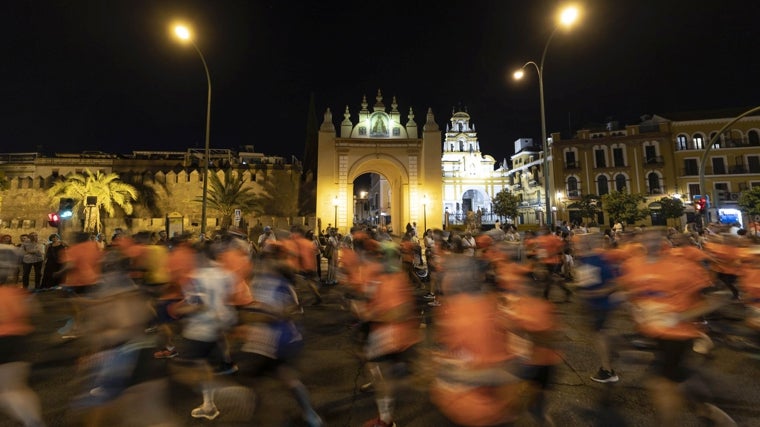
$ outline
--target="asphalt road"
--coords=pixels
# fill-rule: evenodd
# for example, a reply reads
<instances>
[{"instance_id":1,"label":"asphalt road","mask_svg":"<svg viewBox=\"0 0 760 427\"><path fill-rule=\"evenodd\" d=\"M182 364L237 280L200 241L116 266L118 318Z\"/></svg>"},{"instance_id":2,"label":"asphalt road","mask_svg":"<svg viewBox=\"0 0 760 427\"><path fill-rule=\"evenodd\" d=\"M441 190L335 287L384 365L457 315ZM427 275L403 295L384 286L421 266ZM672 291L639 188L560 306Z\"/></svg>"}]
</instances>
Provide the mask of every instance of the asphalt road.
<instances>
[{"instance_id":1,"label":"asphalt road","mask_svg":"<svg viewBox=\"0 0 760 427\"><path fill-rule=\"evenodd\" d=\"M626 340L618 347L621 357L613 364L622 380L615 384L597 384L588 378L599 368L588 326L589 320L580 301L556 304L563 323L562 336L563 363L559 365L549 393L548 411L558 426L655 426L654 411L645 388L647 354L631 353ZM311 307L309 291L301 292L306 310L299 322L305 338L305 346L298 367L318 412L329 426L356 427L377 414L372 394L362 393L357 388L367 380L352 329L353 319L348 311L343 310L340 288L325 289L325 304ZM29 341L28 354L33 363L31 385L41 398L45 419L49 426L79 425L69 409L70 398L81 392L76 365L77 358L86 350L84 340L62 341L54 331L63 324L67 308L59 291L36 294L44 311L35 319L38 328ZM201 395L195 390L175 382L170 383L169 402L181 426L303 426L297 404L284 386L272 377L250 378L245 374L245 365L241 363L241 372L219 379L226 388L216 400L222 414L215 421L197 420L190 417L190 410L201 402ZM751 355L718 344L709 359L695 359L709 382L717 404L734 418L740 426L760 426L760 360ZM396 404L396 421L399 427L454 427L429 401L426 390L431 377L426 352L435 329L433 311L432 324L423 330L428 339L420 348L420 355L398 396ZM626 314L620 311L612 320L612 333L621 336L632 331L632 325ZM140 426L140 408L126 407L119 418L126 425ZM681 426L708 425L685 409ZM19 425L0 413L0 427ZM516 426L538 425L529 417L523 417ZM159 371L167 361L154 360Z\"/></svg>"}]
</instances>

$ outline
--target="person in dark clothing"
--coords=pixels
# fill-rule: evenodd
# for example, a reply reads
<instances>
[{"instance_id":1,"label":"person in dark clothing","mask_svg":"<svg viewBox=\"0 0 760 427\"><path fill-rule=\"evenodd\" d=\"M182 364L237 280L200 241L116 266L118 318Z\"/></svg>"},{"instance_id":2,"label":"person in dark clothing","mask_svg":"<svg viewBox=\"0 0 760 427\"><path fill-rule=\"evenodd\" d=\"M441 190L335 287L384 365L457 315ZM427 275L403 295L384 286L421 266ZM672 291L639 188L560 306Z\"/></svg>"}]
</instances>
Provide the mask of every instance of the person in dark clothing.
<instances>
[{"instance_id":1,"label":"person in dark clothing","mask_svg":"<svg viewBox=\"0 0 760 427\"><path fill-rule=\"evenodd\" d=\"M60 271L63 265L61 261L62 253L66 246L61 240L60 236L56 234L50 234L49 239L50 243L47 248L45 258L45 262L42 277L41 289L49 289L59 286L62 279L62 275L57 273Z\"/></svg>"}]
</instances>

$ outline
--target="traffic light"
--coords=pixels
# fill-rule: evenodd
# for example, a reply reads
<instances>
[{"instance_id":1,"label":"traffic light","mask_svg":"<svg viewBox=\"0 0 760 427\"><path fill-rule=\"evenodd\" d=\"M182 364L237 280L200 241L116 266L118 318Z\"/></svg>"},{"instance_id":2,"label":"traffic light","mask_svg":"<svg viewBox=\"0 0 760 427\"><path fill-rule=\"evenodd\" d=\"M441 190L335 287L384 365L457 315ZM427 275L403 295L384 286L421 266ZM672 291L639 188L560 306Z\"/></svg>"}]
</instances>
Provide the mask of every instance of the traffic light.
<instances>
[{"instance_id":1,"label":"traffic light","mask_svg":"<svg viewBox=\"0 0 760 427\"><path fill-rule=\"evenodd\" d=\"M57 228L60 224L60 218L58 214L56 213L49 213L48 216L48 222L49 226Z\"/></svg>"},{"instance_id":2,"label":"traffic light","mask_svg":"<svg viewBox=\"0 0 760 427\"><path fill-rule=\"evenodd\" d=\"M697 214L701 214L705 212L706 208L706 198L704 197L700 197L699 199L695 201L694 206L695 210Z\"/></svg>"},{"instance_id":3,"label":"traffic light","mask_svg":"<svg viewBox=\"0 0 760 427\"><path fill-rule=\"evenodd\" d=\"M70 198L62 198L60 199L58 215L61 218L71 218L73 215L74 204L74 200Z\"/></svg>"}]
</instances>

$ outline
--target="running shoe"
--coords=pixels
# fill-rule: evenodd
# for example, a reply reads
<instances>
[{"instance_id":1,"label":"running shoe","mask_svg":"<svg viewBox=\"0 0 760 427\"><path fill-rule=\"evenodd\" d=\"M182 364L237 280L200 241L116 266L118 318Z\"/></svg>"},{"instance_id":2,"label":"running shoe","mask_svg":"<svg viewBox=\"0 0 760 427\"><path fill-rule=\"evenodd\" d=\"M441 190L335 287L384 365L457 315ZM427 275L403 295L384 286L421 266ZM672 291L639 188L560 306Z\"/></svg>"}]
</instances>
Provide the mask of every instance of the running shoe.
<instances>
[{"instance_id":1,"label":"running shoe","mask_svg":"<svg viewBox=\"0 0 760 427\"><path fill-rule=\"evenodd\" d=\"M178 352L176 350L172 349L165 349L160 351L154 352L154 358L159 359L169 359L178 356Z\"/></svg>"},{"instance_id":2,"label":"running shoe","mask_svg":"<svg viewBox=\"0 0 760 427\"><path fill-rule=\"evenodd\" d=\"M218 417L220 413L217 408L213 406L209 408L204 408L203 406L199 406L191 411L191 416L194 418L204 418L209 420L213 420Z\"/></svg>"},{"instance_id":3,"label":"running shoe","mask_svg":"<svg viewBox=\"0 0 760 427\"><path fill-rule=\"evenodd\" d=\"M214 372L215 375L230 375L235 373L239 371L239 367L234 363L223 363L215 369Z\"/></svg>"},{"instance_id":4,"label":"running shoe","mask_svg":"<svg viewBox=\"0 0 760 427\"><path fill-rule=\"evenodd\" d=\"M428 305L432 307L437 307L441 305L440 301L438 301L437 299L430 302L428 302Z\"/></svg>"},{"instance_id":5,"label":"running shoe","mask_svg":"<svg viewBox=\"0 0 760 427\"><path fill-rule=\"evenodd\" d=\"M428 293L424 295L423 296L424 299L428 299L432 300L435 299L435 295L431 293Z\"/></svg>"},{"instance_id":6,"label":"running shoe","mask_svg":"<svg viewBox=\"0 0 760 427\"><path fill-rule=\"evenodd\" d=\"M605 370L600 368L596 375L592 376L591 379L596 382L603 383L611 383L618 382L619 378L616 374L614 370Z\"/></svg>"}]
</instances>

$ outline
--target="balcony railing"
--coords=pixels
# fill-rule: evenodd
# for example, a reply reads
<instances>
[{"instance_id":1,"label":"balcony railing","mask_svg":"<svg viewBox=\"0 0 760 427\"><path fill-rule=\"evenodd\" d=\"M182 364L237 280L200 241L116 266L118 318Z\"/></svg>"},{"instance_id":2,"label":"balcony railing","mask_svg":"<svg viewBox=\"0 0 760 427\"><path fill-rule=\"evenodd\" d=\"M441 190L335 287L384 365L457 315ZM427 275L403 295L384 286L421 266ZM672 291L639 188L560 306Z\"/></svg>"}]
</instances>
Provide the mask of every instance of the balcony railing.
<instances>
[{"instance_id":1,"label":"balcony railing","mask_svg":"<svg viewBox=\"0 0 760 427\"><path fill-rule=\"evenodd\" d=\"M643 159L644 164L647 165L663 165L664 163L664 157L662 156L645 156Z\"/></svg>"},{"instance_id":2,"label":"balcony railing","mask_svg":"<svg viewBox=\"0 0 760 427\"><path fill-rule=\"evenodd\" d=\"M726 175L739 174L760 173L760 171L755 171L750 168L744 165L735 165L731 166L725 166L721 168L716 168L709 166L705 168L705 175ZM699 175L699 168L688 167L690 168L682 168L682 176L695 176Z\"/></svg>"},{"instance_id":3,"label":"balcony railing","mask_svg":"<svg viewBox=\"0 0 760 427\"><path fill-rule=\"evenodd\" d=\"M568 170L574 170L581 169L581 165L580 162L576 161L572 162L565 162L565 169Z\"/></svg>"}]
</instances>

